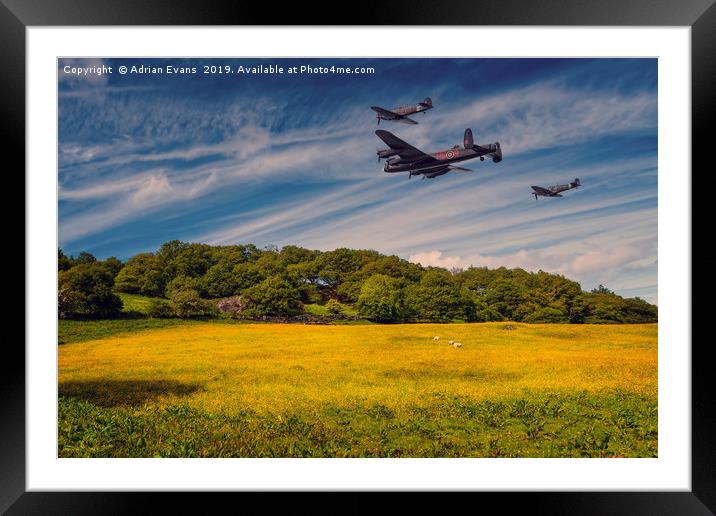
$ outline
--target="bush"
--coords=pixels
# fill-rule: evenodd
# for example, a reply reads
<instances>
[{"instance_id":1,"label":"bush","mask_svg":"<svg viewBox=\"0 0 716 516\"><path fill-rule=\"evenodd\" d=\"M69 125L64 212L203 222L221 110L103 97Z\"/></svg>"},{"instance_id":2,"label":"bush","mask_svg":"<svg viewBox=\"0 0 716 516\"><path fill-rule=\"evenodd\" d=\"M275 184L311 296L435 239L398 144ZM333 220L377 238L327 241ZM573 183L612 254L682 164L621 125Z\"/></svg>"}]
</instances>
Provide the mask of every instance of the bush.
<instances>
[{"instance_id":1,"label":"bush","mask_svg":"<svg viewBox=\"0 0 716 516\"><path fill-rule=\"evenodd\" d=\"M329 299L325 306L326 310L331 314L342 314L346 307L336 299Z\"/></svg>"},{"instance_id":2,"label":"bush","mask_svg":"<svg viewBox=\"0 0 716 516\"><path fill-rule=\"evenodd\" d=\"M183 290L174 291L171 296L170 303L174 315L180 318L203 318L217 315L217 310L212 302L202 299L196 290L187 289Z\"/></svg>"},{"instance_id":3,"label":"bush","mask_svg":"<svg viewBox=\"0 0 716 516\"><path fill-rule=\"evenodd\" d=\"M149 303L147 310L147 315L152 318L171 318L174 314L170 302L164 299L160 298L152 298Z\"/></svg>"},{"instance_id":4,"label":"bush","mask_svg":"<svg viewBox=\"0 0 716 516\"><path fill-rule=\"evenodd\" d=\"M70 269L59 273L58 305L58 313L60 318L88 317L93 318L110 318L118 316L122 308L122 300L113 293L114 280L111 272L101 264L94 262L77 264Z\"/></svg>"}]
</instances>

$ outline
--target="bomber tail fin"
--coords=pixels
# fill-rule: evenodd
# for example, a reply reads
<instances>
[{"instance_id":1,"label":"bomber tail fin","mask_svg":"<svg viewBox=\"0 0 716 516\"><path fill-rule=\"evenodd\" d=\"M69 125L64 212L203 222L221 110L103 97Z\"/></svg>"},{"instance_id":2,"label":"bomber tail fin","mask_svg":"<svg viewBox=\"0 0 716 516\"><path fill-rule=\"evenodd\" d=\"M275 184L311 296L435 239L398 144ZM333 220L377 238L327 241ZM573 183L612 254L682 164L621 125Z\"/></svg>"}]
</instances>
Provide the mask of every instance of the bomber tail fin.
<instances>
[{"instance_id":1,"label":"bomber tail fin","mask_svg":"<svg viewBox=\"0 0 716 516\"><path fill-rule=\"evenodd\" d=\"M463 143L465 149L472 149L474 146L474 141L473 134L471 128L467 128L464 133L464 139Z\"/></svg>"},{"instance_id":2,"label":"bomber tail fin","mask_svg":"<svg viewBox=\"0 0 716 516\"><path fill-rule=\"evenodd\" d=\"M433 107L433 105L432 101L430 97L426 97L422 102L418 103L424 107Z\"/></svg>"}]
</instances>

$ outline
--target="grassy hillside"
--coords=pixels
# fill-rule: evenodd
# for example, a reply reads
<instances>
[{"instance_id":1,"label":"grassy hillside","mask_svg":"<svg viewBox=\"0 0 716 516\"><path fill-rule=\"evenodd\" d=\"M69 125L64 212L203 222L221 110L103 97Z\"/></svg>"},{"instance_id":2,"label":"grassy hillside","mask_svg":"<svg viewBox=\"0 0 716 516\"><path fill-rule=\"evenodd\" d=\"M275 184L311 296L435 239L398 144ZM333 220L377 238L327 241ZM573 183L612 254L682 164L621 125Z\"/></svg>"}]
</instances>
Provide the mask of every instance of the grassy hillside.
<instances>
[{"instance_id":1,"label":"grassy hillside","mask_svg":"<svg viewBox=\"0 0 716 516\"><path fill-rule=\"evenodd\" d=\"M59 456L549 456L657 456L657 326L514 325L515 330L504 330L505 323L431 325L336 326L195 323L62 345L59 349ZM449 338L464 343L461 349L447 345Z\"/></svg>"}]
</instances>

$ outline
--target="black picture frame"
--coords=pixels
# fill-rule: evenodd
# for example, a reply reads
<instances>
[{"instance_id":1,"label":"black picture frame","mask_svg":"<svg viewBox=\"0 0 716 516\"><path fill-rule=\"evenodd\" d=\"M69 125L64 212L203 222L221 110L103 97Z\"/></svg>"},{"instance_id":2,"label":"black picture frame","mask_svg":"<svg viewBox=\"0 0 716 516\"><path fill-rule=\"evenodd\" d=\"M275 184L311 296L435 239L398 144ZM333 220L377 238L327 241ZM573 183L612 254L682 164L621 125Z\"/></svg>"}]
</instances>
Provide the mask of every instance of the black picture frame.
<instances>
[{"instance_id":1,"label":"black picture frame","mask_svg":"<svg viewBox=\"0 0 716 516\"><path fill-rule=\"evenodd\" d=\"M699 188L692 190L692 211L696 195L709 195L712 169L708 128L715 119L716 51L716 6L713 0L602 0L598 2L555 0L532 2L525 0L453 0L433 3L400 0L382 3L363 2L354 6L331 4L282 3L212 2L193 0L0 0L0 95L2 135L9 153L18 158L16 170L25 169L25 31L28 26L195 25L410 25L691 26L692 114L692 182L698 176ZM0 398L2 420L0 446L0 511L10 514L129 514L149 512L153 505L183 513L199 508L205 514L239 496L243 497L237 511L257 495L246 493L129 493L25 492L25 351L18 340L6 340L3 352ZM709 396L712 374L708 354L711 339L692 339L692 348L692 490L688 492L554 492L453 494L455 507L468 496L497 502L509 510L519 506L531 513L568 514L714 514L716 510L716 402ZM404 512L424 506L424 493L402 495L388 502L377 493L350 493L340 501L330 501L325 494L304 494L291 496L292 509L318 511L323 507L336 512L362 513L379 508ZM702 270L695 260L710 242L698 239L692 243L692 269ZM707 320L707 307L694 302L692 306L692 321ZM699 278L699 290L710 291L714 286L713 273ZM710 221L692 214L692 235L706 234L697 230ZM24 183L16 176L18 190L24 192ZM274 504L278 498L273 493L268 499Z\"/></svg>"}]
</instances>

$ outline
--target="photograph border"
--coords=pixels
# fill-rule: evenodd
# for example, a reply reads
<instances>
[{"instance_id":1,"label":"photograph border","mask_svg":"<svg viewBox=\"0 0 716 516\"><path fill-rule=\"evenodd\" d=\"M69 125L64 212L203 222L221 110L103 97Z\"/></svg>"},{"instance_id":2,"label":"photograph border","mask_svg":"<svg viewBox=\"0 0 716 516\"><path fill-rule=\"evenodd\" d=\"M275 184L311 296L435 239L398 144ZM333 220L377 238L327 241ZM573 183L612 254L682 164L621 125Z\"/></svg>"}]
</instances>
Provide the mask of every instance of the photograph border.
<instances>
[{"instance_id":1,"label":"photograph border","mask_svg":"<svg viewBox=\"0 0 716 516\"><path fill-rule=\"evenodd\" d=\"M417 9L414 3L392 2L388 5L369 5L350 20L352 25L426 25L426 19L432 25L682 25L691 27L692 47L692 167L706 168L706 154L711 147L707 141L707 125L714 117L712 86L716 81L716 37L716 9L711 1L668 2L616 1L595 3L555 1L543 3L508 1L495 6L485 2L444 2L437 8ZM300 5L279 13L271 12L272 6L215 4L209 11L197 2L172 2L170 10L163 2L71 1L2 1L0 8L0 66L3 72L2 121L7 149L13 149L24 170L25 148L25 32L27 26L48 25L256 25L307 22L316 26L316 18L300 11ZM667 492L629 493L525 493L511 499L533 511L556 513L602 514L609 512L664 514L706 514L714 512L716 505L714 400L708 398L711 370L707 357L709 341L692 346L692 491L688 493ZM1 473L0 510L10 514L45 513L126 512L149 508L142 499L161 495L162 503L188 509L186 497L166 494L27 492L25 486L25 350L7 344L9 353L3 367L2 386L3 425L0 452ZM374 506L371 495L352 494L347 509L368 510ZM423 503L418 495L406 504L405 496L400 502L401 512L413 504L417 507ZM300 506L315 507L315 497L300 498ZM484 496L514 497L514 493L473 493ZM698 284L705 291L714 282L707 277ZM209 493L201 493L202 507L206 511ZM708 192L700 177L699 192ZM324 25L341 25L329 20L322 20ZM696 314L707 315L694 304ZM330 12L316 7L312 12ZM705 169L701 176L709 182Z\"/></svg>"}]
</instances>

